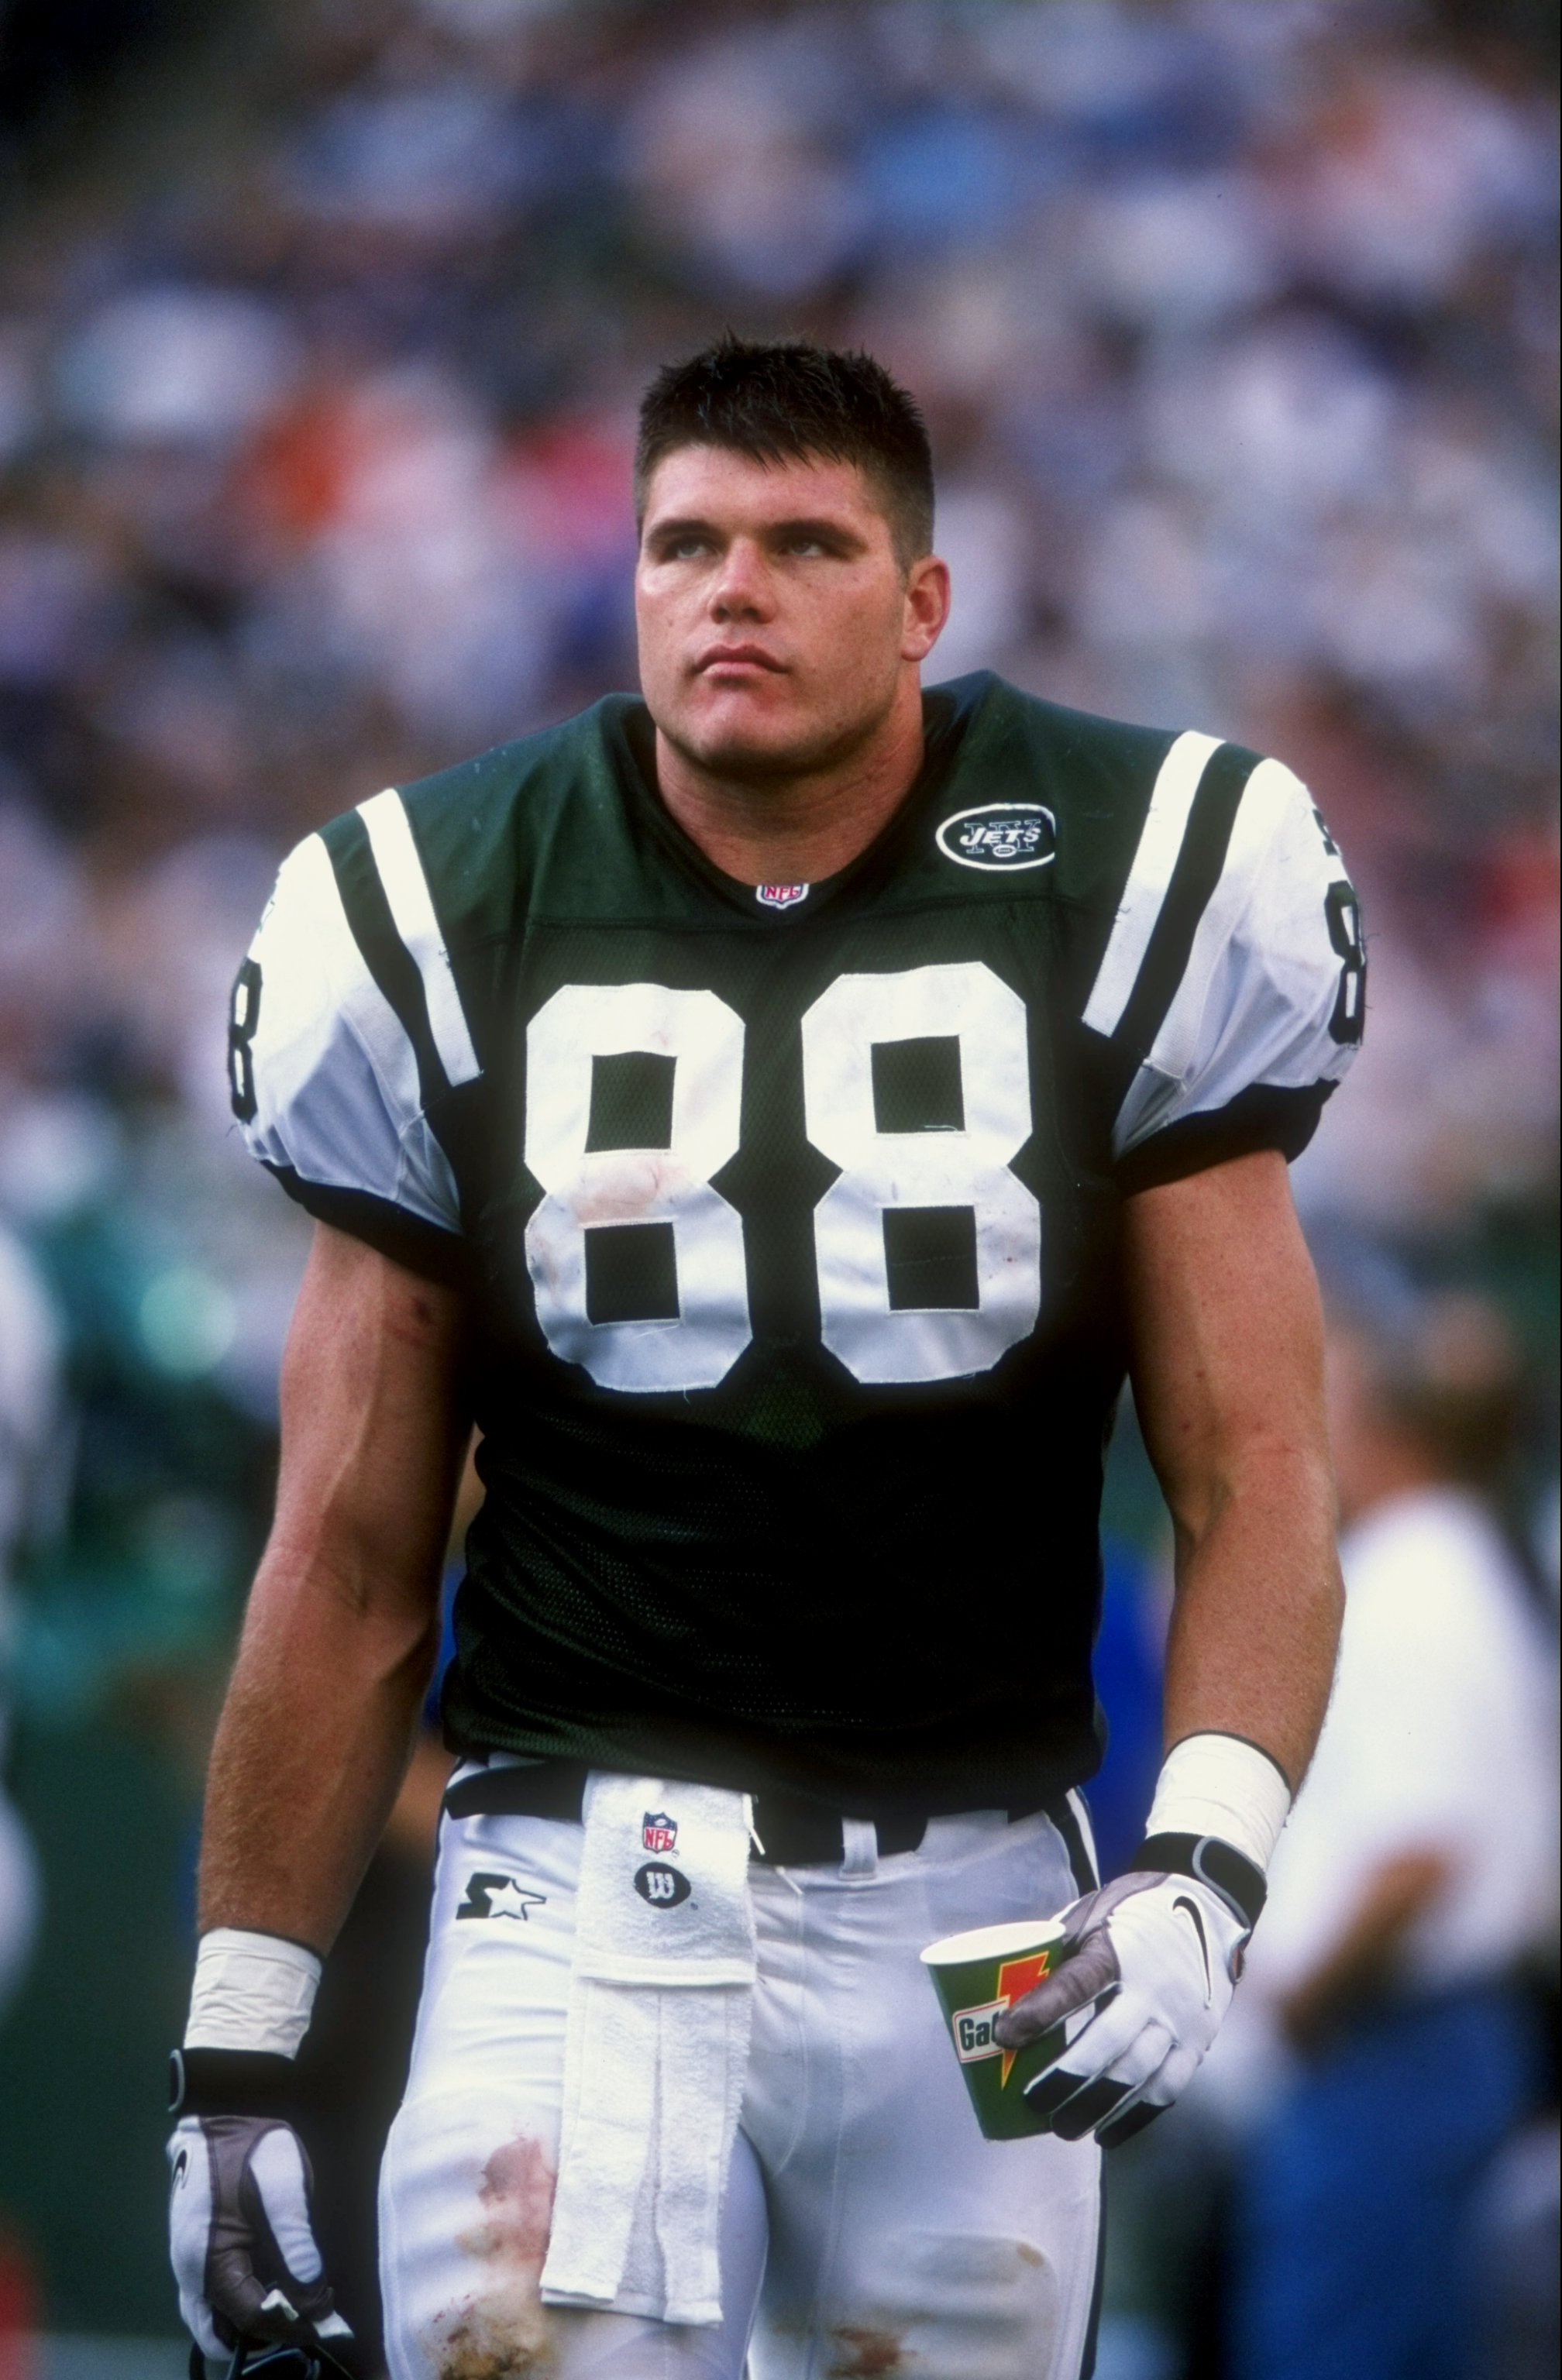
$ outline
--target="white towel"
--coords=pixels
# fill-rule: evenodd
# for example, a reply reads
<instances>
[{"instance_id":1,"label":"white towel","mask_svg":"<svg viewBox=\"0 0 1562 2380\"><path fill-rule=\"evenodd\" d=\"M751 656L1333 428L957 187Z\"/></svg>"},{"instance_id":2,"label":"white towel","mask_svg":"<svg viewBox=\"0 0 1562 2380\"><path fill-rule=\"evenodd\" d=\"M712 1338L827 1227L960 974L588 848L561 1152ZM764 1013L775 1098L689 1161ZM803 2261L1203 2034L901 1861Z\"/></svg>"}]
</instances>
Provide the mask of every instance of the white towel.
<instances>
[{"instance_id":1,"label":"white towel","mask_svg":"<svg viewBox=\"0 0 1562 2380\"><path fill-rule=\"evenodd\" d=\"M542 2290L544 2301L607 2308L683 2325L715 2325L721 2321L718 2249L719 2214L742 2097L749 2046L756 1949L747 1876L750 1815L747 1797L726 1789L594 1772L589 1777L567 2034L559 2174Z\"/></svg>"}]
</instances>

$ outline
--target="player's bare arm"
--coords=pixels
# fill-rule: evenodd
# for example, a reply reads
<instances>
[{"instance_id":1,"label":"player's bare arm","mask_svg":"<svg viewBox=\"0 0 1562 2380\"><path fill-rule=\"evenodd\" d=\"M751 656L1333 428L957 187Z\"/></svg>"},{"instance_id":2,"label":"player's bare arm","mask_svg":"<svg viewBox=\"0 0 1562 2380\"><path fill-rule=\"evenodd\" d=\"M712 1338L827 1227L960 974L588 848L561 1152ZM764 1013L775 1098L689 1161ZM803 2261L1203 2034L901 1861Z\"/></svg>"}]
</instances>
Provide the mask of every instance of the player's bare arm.
<instances>
[{"instance_id":1,"label":"player's bare arm","mask_svg":"<svg viewBox=\"0 0 1562 2380\"><path fill-rule=\"evenodd\" d=\"M464 1303L455 1291L417 1276L358 1239L319 1222L288 1338L282 1377L282 1457L274 1528L252 1589L238 1655L217 1732L208 1786L201 1867L201 1945L184 2048L176 2062L171 2246L184 2314L201 2348L216 2356L243 2337L311 2341L329 2358L351 2368L357 2344L323 2276L311 2235L308 2162L291 2123L290 2061L307 2023L319 1971L397 1795L437 1643L439 1578L468 1427L459 1388Z\"/></svg>"},{"instance_id":2,"label":"player's bare arm","mask_svg":"<svg viewBox=\"0 0 1562 2380\"><path fill-rule=\"evenodd\" d=\"M1278 1151L1259 1150L1138 1192L1124 1203L1124 1273L1135 1403L1175 1526L1176 1593L1165 1684L1165 1766L1134 1871L1069 1912L1074 1957L999 2020L999 2037L1017 2049L1093 2007L1093 2018L1030 2091L1066 2137L1094 2128L1107 2143L1125 2139L1177 2096L1209 2044L1234 1985L1246 1936L1261 1911L1267 1855L1312 1750L1327 1700L1342 1611L1323 1391L1323 1331L1317 1292Z\"/></svg>"},{"instance_id":3,"label":"player's bare arm","mask_svg":"<svg viewBox=\"0 0 1562 2380\"><path fill-rule=\"evenodd\" d=\"M250 1595L241 1645L217 1732L207 1791L200 1881L201 1928L243 1927L287 1937L323 1953L330 1947L400 1786L438 1639L438 1585L467 1428L458 1393L464 1307L457 1292L413 1274L349 1235L319 1223L290 1331L282 1376L282 1455L275 1524Z\"/></svg>"},{"instance_id":4,"label":"player's bare arm","mask_svg":"<svg viewBox=\"0 0 1562 2380\"><path fill-rule=\"evenodd\" d=\"M1238 1736L1270 1755L1295 1792L1306 1769L1327 1702L1343 1607L1323 1390L1323 1329L1317 1290L1279 1153L1266 1149L1137 1194L1125 1204L1125 1273L1133 1342L1132 1380L1141 1426L1176 1527L1176 1592L1164 1685L1166 1747L1203 1730Z\"/></svg>"}]
</instances>

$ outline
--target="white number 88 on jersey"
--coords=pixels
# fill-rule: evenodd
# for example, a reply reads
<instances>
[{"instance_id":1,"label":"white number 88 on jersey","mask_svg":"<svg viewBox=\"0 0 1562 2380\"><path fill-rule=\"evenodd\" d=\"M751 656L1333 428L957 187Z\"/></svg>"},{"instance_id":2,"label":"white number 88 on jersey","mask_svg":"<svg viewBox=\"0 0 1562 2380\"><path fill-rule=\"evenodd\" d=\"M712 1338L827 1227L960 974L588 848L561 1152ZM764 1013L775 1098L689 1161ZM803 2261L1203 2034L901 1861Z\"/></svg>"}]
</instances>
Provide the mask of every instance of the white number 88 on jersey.
<instances>
[{"instance_id":1,"label":"white number 88 on jersey","mask_svg":"<svg viewBox=\"0 0 1562 2380\"><path fill-rule=\"evenodd\" d=\"M1032 1129L1024 1003L983 964L967 961L889 976L845 975L819 997L801 1020L807 1135L842 1171L813 1213L823 1343L863 1383L924 1382L985 1371L1034 1328L1040 1306L1040 1204L1009 1167ZM710 1180L738 1148L743 1023L714 992L634 985L561 988L529 1026L526 1163L545 1192L527 1228L526 1249L540 1325L552 1352L617 1390L672 1391L716 1386L752 1339L741 1220ZM667 1121L660 1147L600 1147L593 1113L600 1062L640 1055L665 1069ZM912 1130L886 1128L882 1111L896 1054L916 1052L945 1085L942 1112ZM640 1262L638 1295L616 1303L616 1282L626 1256Z\"/></svg>"}]
</instances>

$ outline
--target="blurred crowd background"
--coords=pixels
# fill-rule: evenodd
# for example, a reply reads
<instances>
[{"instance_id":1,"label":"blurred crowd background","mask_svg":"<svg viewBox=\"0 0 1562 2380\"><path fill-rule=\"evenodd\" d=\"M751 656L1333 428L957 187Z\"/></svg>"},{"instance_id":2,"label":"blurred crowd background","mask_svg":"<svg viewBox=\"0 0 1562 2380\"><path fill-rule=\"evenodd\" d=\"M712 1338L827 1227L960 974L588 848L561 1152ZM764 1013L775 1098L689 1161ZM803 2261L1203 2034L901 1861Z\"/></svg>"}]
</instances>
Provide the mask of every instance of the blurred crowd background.
<instances>
[{"instance_id":1,"label":"blurred crowd background","mask_svg":"<svg viewBox=\"0 0 1562 2380\"><path fill-rule=\"evenodd\" d=\"M1536 0L866 0L852 6L698 0L9 1L0 10L0 1658L9 1742L0 1840L0 2373L147 2380L177 2368L162 2231L160 2071L187 1978L200 1767L273 1476L276 1369L306 1227L228 1133L223 1059L226 989L284 850L336 810L631 683L629 463L635 400L654 368L726 326L870 346L923 401L939 460L939 538L958 594L935 676L986 665L1066 703L1232 736L1283 757L1312 783L1363 894L1373 965L1367 1049L1295 1177L1306 1223L1336 1296L1399 1316L1458 1288L1505 1345L1507 1419L1483 1484L1542 1631L1556 1597L1556 11ZM1224 2368L1220 2158L1190 2149L1191 2182L1123 2192L1102 2380L1157 2380ZM1114 1468L1104 1692L1118 1732L1102 1814L1129 1807L1150 1762L1164 1523L1129 1420ZM1531 1961L1548 2006L1543 1919Z\"/></svg>"}]
</instances>

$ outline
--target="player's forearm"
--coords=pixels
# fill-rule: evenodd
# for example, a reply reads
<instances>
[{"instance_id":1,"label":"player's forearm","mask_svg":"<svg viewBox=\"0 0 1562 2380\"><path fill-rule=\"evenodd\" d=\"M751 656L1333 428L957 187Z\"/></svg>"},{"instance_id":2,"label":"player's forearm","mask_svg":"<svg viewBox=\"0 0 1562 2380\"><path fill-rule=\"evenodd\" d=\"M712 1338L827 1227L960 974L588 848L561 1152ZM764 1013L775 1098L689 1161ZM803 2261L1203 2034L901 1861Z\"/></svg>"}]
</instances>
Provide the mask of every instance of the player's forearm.
<instances>
[{"instance_id":1,"label":"player's forearm","mask_svg":"<svg viewBox=\"0 0 1562 2380\"><path fill-rule=\"evenodd\" d=\"M458 1299L341 1233L321 1225L300 1291L282 1373L282 1459L275 1524L251 1593L240 1650L213 1751L202 1844L200 1924L280 1934L323 1950L334 1937L397 1791L437 1642L439 1583L468 1422L458 1389L463 1312Z\"/></svg>"},{"instance_id":2,"label":"player's forearm","mask_svg":"<svg viewBox=\"0 0 1562 2380\"><path fill-rule=\"evenodd\" d=\"M1327 1705L1344 1599L1334 1540L1333 1481L1322 1450L1285 1444L1251 1446L1210 1493L1196 1525L1182 1517L1178 1525L1177 1590L1165 1662L1165 1724L1167 1745L1205 1730L1238 1735L1260 1746L1279 1765L1294 1792L1307 1769Z\"/></svg>"},{"instance_id":3,"label":"player's forearm","mask_svg":"<svg viewBox=\"0 0 1562 2380\"><path fill-rule=\"evenodd\" d=\"M1328 1699L1343 1600L1334 1541L1335 1500L1323 1396L1323 1328L1317 1290L1278 1152L1262 1151L1141 1193L1126 1202L1125 1256L1134 1342L1134 1387L1140 1419L1177 1531L1177 1597L1167 1658L1165 1719L1169 1743L1205 1730L1249 1738L1281 1767L1293 1792L1304 1775Z\"/></svg>"},{"instance_id":4,"label":"player's forearm","mask_svg":"<svg viewBox=\"0 0 1562 2380\"><path fill-rule=\"evenodd\" d=\"M404 1776L437 1641L436 1604L431 1595L421 1612L411 1599L389 1610L362 1593L351 1563L299 1568L283 1551L263 1564L214 1749L203 1827L200 1891L200 1927L236 1926L286 1936L323 1952L336 1936Z\"/></svg>"}]
</instances>

